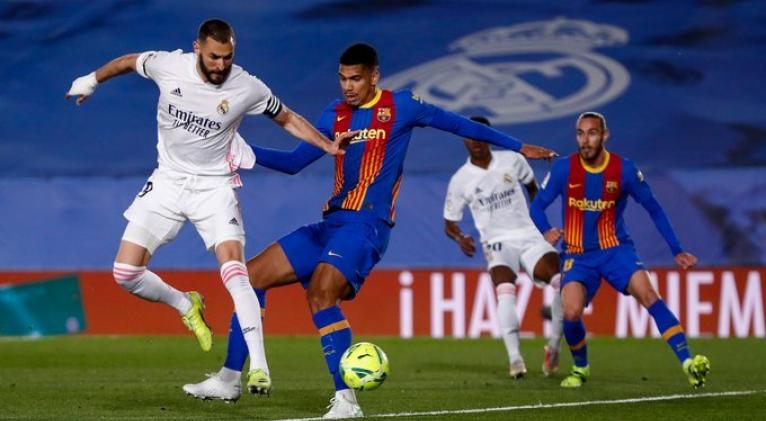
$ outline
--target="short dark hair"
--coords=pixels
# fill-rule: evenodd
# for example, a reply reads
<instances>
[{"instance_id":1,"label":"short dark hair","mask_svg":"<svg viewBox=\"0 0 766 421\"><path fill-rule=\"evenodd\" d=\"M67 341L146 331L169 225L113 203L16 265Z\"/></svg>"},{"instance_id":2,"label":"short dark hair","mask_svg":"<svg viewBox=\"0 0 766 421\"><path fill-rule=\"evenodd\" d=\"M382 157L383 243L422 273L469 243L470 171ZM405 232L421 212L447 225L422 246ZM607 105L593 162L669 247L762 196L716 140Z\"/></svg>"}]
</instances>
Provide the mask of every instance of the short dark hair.
<instances>
[{"instance_id":1,"label":"short dark hair","mask_svg":"<svg viewBox=\"0 0 766 421\"><path fill-rule=\"evenodd\" d=\"M606 119L604 115L600 113L592 111L587 111L580 114L577 120L578 125L581 120L585 118L594 118L599 120L602 131L607 131L607 124Z\"/></svg>"},{"instance_id":2,"label":"short dark hair","mask_svg":"<svg viewBox=\"0 0 766 421\"><path fill-rule=\"evenodd\" d=\"M491 126L490 122L486 117L477 115L475 116L470 117L470 120L483 124L487 126Z\"/></svg>"},{"instance_id":3,"label":"short dark hair","mask_svg":"<svg viewBox=\"0 0 766 421\"><path fill-rule=\"evenodd\" d=\"M356 65L361 65L368 68L373 68L379 65L377 50L370 45L365 43L357 43L348 47L342 54L340 58L340 64L349 66Z\"/></svg>"},{"instance_id":4,"label":"short dark hair","mask_svg":"<svg viewBox=\"0 0 766 421\"><path fill-rule=\"evenodd\" d=\"M234 42L234 32L231 26L225 21L218 19L210 19L203 22L200 26L198 32L198 41L203 42L210 38L218 42L223 43Z\"/></svg>"}]
</instances>

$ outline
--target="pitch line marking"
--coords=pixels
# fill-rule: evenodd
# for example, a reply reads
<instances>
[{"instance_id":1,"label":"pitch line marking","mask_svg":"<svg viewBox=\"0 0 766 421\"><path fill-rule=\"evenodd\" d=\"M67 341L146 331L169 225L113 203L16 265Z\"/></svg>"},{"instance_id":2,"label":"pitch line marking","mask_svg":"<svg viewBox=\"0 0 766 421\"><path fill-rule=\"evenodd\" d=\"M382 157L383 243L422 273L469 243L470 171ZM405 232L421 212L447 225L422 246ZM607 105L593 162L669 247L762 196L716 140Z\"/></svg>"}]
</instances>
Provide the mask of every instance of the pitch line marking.
<instances>
[{"instance_id":1,"label":"pitch line marking","mask_svg":"<svg viewBox=\"0 0 766 421\"><path fill-rule=\"evenodd\" d=\"M409 412L365 415L365 418L391 418L425 416L476 414L498 412L507 412L523 410L546 409L586 406L624 404L649 402L712 397L743 396L758 394L766 392L766 390L746 390L744 391L714 392L707 393L679 394L610 400L602 400L571 402L566 402L545 404L541 403L532 405L509 406L505 407L483 408L456 410L427 411L423 412ZM320 417L306 418L284 419L277 421L307 421L322 420L321 416Z\"/></svg>"}]
</instances>

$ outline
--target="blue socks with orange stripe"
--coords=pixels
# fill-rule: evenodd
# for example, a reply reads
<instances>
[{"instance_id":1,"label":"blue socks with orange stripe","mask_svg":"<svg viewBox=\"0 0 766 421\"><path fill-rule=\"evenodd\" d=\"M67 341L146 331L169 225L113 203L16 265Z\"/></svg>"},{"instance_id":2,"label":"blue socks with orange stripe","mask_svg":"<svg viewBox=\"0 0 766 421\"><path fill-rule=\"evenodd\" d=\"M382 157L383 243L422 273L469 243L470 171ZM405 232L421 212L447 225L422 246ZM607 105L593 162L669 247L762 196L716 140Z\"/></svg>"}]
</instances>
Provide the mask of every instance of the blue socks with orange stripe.
<instances>
[{"instance_id":1,"label":"blue socks with orange stripe","mask_svg":"<svg viewBox=\"0 0 766 421\"><path fill-rule=\"evenodd\" d=\"M578 367L584 367L588 366L587 344L586 337L586 332L584 324L582 320L572 321L564 319L563 324L564 335L567 342L574 361L574 365Z\"/></svg>"},{"instance_id":2,"label":"blue socks with orange stripe","mask_svg":"<svg viewBox=\"0 0 766 421\"><path fill-rule=\"evenodd\" d=\"M339 365L342 354L350 347L352 338L350 326L341 311L340 306L335 306L321 310L314 314L312 318L315 325L319 332L322 346L322 350L329 370L333 378L336 390L343 390L348 388L341 378L339 370Z\"/></svg>"},{"instance_id":3,"label":"blue socks with orange stripe","mask_svg":"<svg viewBox=\"0 0 766 421\"><path fill-rule=\"evenodd\" d=\"M663 339L667 342L681 363L691 357L686 338L678 320L666 305L662 299L658 299L653 305L648 308L649 313L653 318L659 331L662 335Z\"/></svg>"},{"instance_id":4,"label":"blue socks with orange stripe","mask_svg":"<svg viewBox=\"0 0 766 421\"><path fill-rule=\"evenodd\" d=\"M243 336L237 315L236 313L233 313L231 318L228 339L227 354L224 367L234 371L241 372L249 355L248 348ZM265 290L253 288L258 299L262 313L262 321L265 308Z\"/></svg>"}]
</instances>

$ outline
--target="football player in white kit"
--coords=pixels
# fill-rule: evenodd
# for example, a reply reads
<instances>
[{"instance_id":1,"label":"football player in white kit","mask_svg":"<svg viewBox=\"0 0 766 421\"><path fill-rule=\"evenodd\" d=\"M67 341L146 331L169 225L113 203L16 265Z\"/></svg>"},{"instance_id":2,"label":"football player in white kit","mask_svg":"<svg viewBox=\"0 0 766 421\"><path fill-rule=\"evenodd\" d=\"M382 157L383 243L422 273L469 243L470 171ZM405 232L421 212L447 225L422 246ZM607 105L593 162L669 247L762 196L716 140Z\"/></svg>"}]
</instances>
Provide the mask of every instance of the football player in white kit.
<instances>
[{"instance_id":1,"label":"football player in white kit","mask_svg":"<svg viewBox=\"0 0 766 421\"><path fill-rule=\"evenodd\" d=\"M233 300L250 354L250 377L263 380L258 393L268 394L271 388L262 340L261 308L249 281L244 259L245 234L236 189L242 185L236 172L238 168L252 168L256 160L253 151L236 131L245 115L267 115L292 135L319 147L331 154L341 153L338 146L344 138L331 142L302 117L285 106L262 81L233 64L235 40L232 28L224 21L213 19L202 22L193 45L194 53L155 51L126 55L115 59L95 71L74 81L65 98L76 96L78 106L91 95L99 84L114 77L134 71L157 84L160 92L157 110L158 134L158 166L124 214L128 222L113 267L114 279L121 287L146 300L168 304L181 313L183 322L195 334L202 349L209 352L212 345L212 334L204 319L202 297L196 292L182 293L171 286L145 267L158 247L174 239L187 219L192 222L209 250L213 251L220 265L220 275Z\"/></svg>"},{"instance_id":2,"label":"football player in white kit","mask_svg":"<svg viewBox=\"0 0 766 421\"><path fill-rule=\"evenodd\" d=\"M530 219L527 202L520 188L523 184L532 200L538 190L532 170L522 155L504 151L492 151L487 143L464 139L470 158L451 178L444 207L445 230L448 237L457 242L462 252L471 257L475 254L476 248L473 238L463 232L458 224L463 219L463 207L468 206L480 235L489 272L496 289L498 303L497 314L500 330L509 357L510 375L513 379L523 377L527 371L519 346L519 322L516 310L516 279L521 267L538 284L550 284L556 292L551 308L552 333L545 350L543 372L547 377L557 371L559 347L562 334L562 317L559 284L559 256L555 248L546 241ZM486 118L478 116L470 119L490 126Z\"/></svg>"}]
</instances>

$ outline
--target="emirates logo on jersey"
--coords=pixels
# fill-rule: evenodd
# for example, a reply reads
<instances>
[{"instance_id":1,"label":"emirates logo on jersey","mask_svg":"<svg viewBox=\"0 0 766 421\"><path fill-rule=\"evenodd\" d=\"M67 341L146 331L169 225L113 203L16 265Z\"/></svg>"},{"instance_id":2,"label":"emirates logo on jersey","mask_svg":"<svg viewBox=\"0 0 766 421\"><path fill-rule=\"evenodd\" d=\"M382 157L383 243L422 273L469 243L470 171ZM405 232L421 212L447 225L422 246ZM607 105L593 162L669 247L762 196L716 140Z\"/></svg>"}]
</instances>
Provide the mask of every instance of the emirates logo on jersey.
<instances>
[{"instance_id":1,"label":"emirates logo on jersey","mask_svg":"<svg viewBox=\"0 0 766 421\"><path fill-rule=\"evenodd\" d=\"M217 107L217 110L219 114L223 116L229 112L230 106L228 100L225 99L221 101Z\"/></svg>"},{"instance_id":2,"label":"emirates logo on jersey","mask_svg":"<svg viewBox=\"0 0 766 421\"><path fill-rule=\"evenodd\" d=\"M391 118L391 111L390 107L382 107L378 109L377 114L377 120L383 123L384 123L388 122Z\"/></svg>"}]
</instances>

